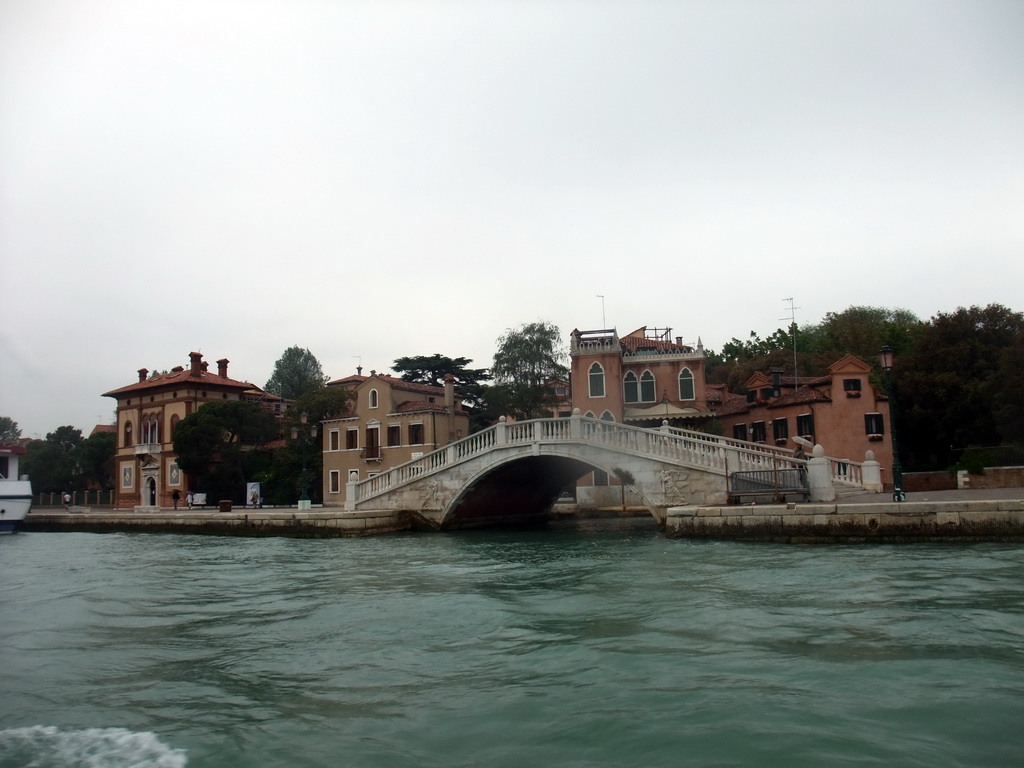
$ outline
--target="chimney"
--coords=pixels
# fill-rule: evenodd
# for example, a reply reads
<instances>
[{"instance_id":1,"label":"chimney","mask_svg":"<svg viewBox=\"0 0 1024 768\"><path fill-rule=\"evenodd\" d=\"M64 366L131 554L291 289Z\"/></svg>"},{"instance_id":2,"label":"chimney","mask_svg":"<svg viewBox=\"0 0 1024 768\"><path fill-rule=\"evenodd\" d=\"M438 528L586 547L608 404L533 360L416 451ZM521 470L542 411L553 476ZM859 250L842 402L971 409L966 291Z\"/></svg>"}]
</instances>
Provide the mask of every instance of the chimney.
<instances>
[{"instance_id":1,"label":"chimney","mask_svg":"<svg viewBox=\"0 0 1024 768\"><path fill-rule=\"evenodd\" d=\"M362 371L363 369L361 365L358 365L357 368L357 375L361 376L362 375Z\"/></svg>"},{"instance_id":2,"label":"chimney","mask_svg":"<svg viewBox=\"0 0 1024 768\"><path fill-rule=\"evenodd\" d=\"M138 369L139 382L143 382L147 379L148 373L148 369L144 368Z\"/></svg>"},{"instance_id":3,"label":"chimney","mask_svg":"<svg viewBox=\"0 0 1024 768\"><path fill-rule=\"evenodd\" d=\"M201 364L202 371L205 372L208 370L208 362L204 360Z\"/></svg>"},{"instance_id":4,"label":"chimney","mask_svg":"<svg viewBox=\"0 0 1024 768\"><path fill-rule=\"evenodd\" d=\"M203 369L202 354L197 352L192 352L189 354L191 363L190 372L189 376L198 378L200 377Z\"/></svg>"},{"instance_id":5,"label":"chimney","mask_svg":"<svg viewBox=\"0 0 1024 768\"><path fill-rule=\"evenodd\" d=\"M218 375L223 378L227 378L228 364L230 360L223 358L217 361L218 369Z\"/></svg>"},{"instance_id":6,"label":"chimney","mask_svg":"<svg viewBox=\"0 0 1024 768\"><path fill-rule=\"evenodd\" d=\"M454 391L455 377L449 373L444 376L444 403L446 408L453 411L455 402Z\"/></svg>"}]
</instances>

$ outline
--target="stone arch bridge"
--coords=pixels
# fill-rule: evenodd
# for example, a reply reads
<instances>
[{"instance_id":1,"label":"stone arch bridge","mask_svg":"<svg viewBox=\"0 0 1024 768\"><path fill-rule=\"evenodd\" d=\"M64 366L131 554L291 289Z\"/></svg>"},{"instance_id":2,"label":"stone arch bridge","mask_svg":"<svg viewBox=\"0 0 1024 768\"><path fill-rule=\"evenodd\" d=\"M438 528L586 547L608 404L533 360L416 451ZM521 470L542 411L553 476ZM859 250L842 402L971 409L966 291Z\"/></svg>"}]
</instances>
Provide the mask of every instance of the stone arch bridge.
<instances>
[{"instance_id":1,"label":"stone arch bridge","mask_svg":"<svg viewBox=\"0 0 1024 768\"><path fill-rule=\"evenodd\" d=\"M668 507L725 504L729 495L727 479L736 473L791 471L804 463L786 451L697 432L672 428L644 429L580 416L577 410L570 418L547 418L516 422L499 421L495 426L365 480L347 484L345 508L352 511L381 510L413 512L425 528L450 529L522 522L546 515L562 492L579 478L597 468L617 477L651 513L658 523L663 525Z\"/></svg>"}]
</instances>

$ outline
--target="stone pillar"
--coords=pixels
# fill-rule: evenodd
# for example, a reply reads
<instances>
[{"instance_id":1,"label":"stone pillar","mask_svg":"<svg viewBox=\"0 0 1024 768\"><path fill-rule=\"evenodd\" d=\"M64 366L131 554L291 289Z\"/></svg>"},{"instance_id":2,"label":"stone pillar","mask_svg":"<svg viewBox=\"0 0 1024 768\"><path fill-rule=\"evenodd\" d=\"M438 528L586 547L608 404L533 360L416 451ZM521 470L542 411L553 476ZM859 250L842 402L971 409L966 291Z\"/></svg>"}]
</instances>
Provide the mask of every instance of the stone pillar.
<instances>
[{"instance_id":1,"label":"stone pillar","mask_svg":"<svg viewBox=\"0 0 1024 768\"><path fill-rule=\"evenodd\" d=\"M874 451L868 450L865 455L865 460L862 466L862 485L865 490L876 493L880 493L884 490L881 478L881 468L879 463L875 458Z\"/></svg>"},{"instance_id":2,"label":"stone pillar","mask_svg":"<svg viewBox=\"0 0 1024 768\"><path fill-rule=\"evenodd\" d=\"M356 489L357 483L349 481L346 485L346 496L344 508L347 510L355 510L356 500Z\"/></svg>"},{"instance_id":3,"label":"stone pillar","mask_svg":"<svg viewBox=\"0 0 1024 768\"><path fill-rule=\"evenodd\" d=\"M505 445L507 441L506 430L506 425L507 419L505 416L501 416L495 426L495 445Z\"/></svg>"},{"instance_id":4,"label":"stone pillar","mask_svg":"<svg viewBox=\"0 0 1024 768\"><path fill-rule=\"evenodd\" d=\"M578 440L582 438L581 413L580 408L574 408L570 417L570 439Z\"/></svg>"},{"instance_id":5,"label":"stone pillar","mask_svg":"<svg viewBox=\"0 0 1024 768\"><path fill-rule=\"evenodd\" d=\"M832 484L830 463L824 452L823 447L819 444L814 444L812 455L807 461L809 492L811 502L830 502L835 500L835 490Z\"/></svg>"}]
</instances>

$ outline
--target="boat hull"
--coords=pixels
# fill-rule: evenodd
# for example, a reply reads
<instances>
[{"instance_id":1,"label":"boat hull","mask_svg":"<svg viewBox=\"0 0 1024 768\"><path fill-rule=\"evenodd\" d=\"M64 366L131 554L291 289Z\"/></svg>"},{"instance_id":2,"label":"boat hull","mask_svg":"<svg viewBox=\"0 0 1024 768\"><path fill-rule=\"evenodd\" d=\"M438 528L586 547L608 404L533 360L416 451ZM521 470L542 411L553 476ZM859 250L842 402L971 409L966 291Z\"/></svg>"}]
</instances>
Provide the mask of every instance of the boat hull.
<instances>
[{"instance_id":1,"label":"boat hull","mask_svg":"<svg viewBox=\"0 0 1024 768\"><path fill-rule=\"evenodd\" d=\"M0 535L16 533L20 528L24 519L31 507L32 498L31 485L29 481L0 480Z\"/></svg>"}]
</instances>

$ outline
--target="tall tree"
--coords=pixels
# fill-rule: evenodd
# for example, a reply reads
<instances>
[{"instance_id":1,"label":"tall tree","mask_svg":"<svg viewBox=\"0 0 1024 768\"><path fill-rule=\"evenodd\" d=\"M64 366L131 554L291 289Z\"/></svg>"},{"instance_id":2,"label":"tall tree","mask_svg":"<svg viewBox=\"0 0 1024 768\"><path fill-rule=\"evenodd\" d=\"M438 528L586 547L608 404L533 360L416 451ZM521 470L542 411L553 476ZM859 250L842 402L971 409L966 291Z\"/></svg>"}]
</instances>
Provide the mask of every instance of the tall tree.
<instances>
[{"instance_id":1,"label":"tall tree","mask_svg":"<svg viewBox=\"0 0 1024 768\"><path fill-rule=\"evenodd\" d=\"M452 358L437 353L429 356L400 357L392 363L392 370L399 373L403 381L439 386L443 386L446 375L454 376L456 397L466 406L471 409L481 407L485 386L481 383L492 379L487 369L474 369L466 367L473 361L464 357Z\"/></svg>"},{"instance_id":2,"label":"tall tree","mask_svg":"<svg viewBox=\"0 0 1024 768\"><path fill-rule=\"evenodd\" d=\"M535 418L549 414L552 407L558 402L550 385L554 380L565 380L568 376L568 369L564 363L567 358L559 329L548 321L538 321L507 330L498 340L498 348L494 356L492 371L495 383L486 394L489 409L499 409L518 419Z\"/></svg>"},{"instance_id":3,"label":"tall tree","mask_svg":"<svg viewBox=\"0 0 1024 768\"><path fill-rule=\"evenodd\" d=\"M67 424L47 434L43 441L34 441L28 445L22 471L30 476L35 492L58 492L76 490L85 488L85 480L81 471L78 449L84 440L81 430Z\"/></svg>"},{"instance_id":4,"label":"tall tree","mask_svg":"<svg viewBox=\"0 0 1024 768\"><path fill-rule=\"evenodd\" d=\"M990 446L1000 443L1002 434L995 415L1002 374L1013 371L1001 364L1014 353L1005 351L1013 348L1024 326L1024 315L996 303L983 307L959 308L951 313L939 313L922 328L911 353L895 360L893 374L900 424L900 441L906 455L905 466L912 469L934 469L947 467L956 461L959 451L970 446Z\"/></svg>"},{"instance_id":5,"label":"tall tree","mask_svg":"<svg viewBox=\"0 0 1024 768\"><path fill-rule=\"evenodd\" d=\"M8 416L0 416L0 444L5 443L16 442L21 436L21 430L16 422Z\"/></svg>"},{"instance_id":6,"label":"tall tree","mask_svg":"<svg viewBox=\"0 0 1024 768\"><path fill-rule=\"evenodd\" d=\"M319 360L307 349L296 346L288 347L276 362L271 376L265 384L266 391L289 400L294 400L309 392L315 391L324 385L327 380Z\"/></svg>"},{"instance_id":7,"label":"tall tree","mask_svg":"<svg viewBox=\"0 0 1024 768\"><path fill-rule=\"evenodd\" d=\"M174 449L178 456L178 466L191 476L194 490L207 492L214 499L244 500L246 479L243 470L243 449L259 448L280 435L279 424L273 416L257 406L240 401L206 402L197 411L181 420L176 429L174 437Z\"/></svg>"}]
</instances>

